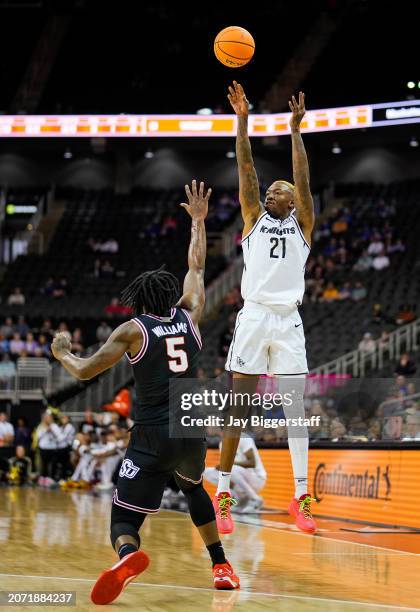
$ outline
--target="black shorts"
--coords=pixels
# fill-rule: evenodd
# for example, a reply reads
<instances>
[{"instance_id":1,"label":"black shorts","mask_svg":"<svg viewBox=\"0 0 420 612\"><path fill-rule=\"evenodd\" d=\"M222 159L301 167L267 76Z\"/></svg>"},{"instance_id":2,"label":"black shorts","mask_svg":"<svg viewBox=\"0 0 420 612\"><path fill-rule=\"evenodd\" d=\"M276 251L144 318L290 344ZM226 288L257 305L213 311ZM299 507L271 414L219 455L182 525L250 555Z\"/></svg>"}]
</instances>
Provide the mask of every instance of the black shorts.
<instances>
[{"instance_id":1,"label":"black shorts","mask_svg":"<svg viewBox=\"0 0 420 612\"><path fill-rule=\"evenodd\" d=\"M206 441L202 439L184 438L180 439L170 438L168 425L150 426L137 425L132 429L130 441L119 473L117 485L113 499L114 504L131 511L150 514L157 513L159 510L165 486L172 476L176 477L182 490L182 482L188 488L202 481L202 475L205 467Z\"/></svg>"}]
</instances>

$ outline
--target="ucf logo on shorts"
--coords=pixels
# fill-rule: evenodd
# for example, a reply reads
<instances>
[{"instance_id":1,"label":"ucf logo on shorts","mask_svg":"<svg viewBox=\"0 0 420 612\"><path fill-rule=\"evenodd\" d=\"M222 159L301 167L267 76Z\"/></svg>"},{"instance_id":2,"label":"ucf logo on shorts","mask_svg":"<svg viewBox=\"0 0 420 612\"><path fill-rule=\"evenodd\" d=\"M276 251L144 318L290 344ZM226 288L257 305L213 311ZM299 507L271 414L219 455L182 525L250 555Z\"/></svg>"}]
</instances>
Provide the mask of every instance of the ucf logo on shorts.
<instances>
[{"instance_id":1,"label":"ucf logo on shorts","mask_svg":"<svg viewBox=\"0 0 420 612\"><path fill-rule=\"evenodd\" d=\"M131 459L124 459L119 472L119 476L121 477L125 477L130 479L134 478L139 471L140 467L135 466L132 461Z\"/></svg>"}]
</instances>

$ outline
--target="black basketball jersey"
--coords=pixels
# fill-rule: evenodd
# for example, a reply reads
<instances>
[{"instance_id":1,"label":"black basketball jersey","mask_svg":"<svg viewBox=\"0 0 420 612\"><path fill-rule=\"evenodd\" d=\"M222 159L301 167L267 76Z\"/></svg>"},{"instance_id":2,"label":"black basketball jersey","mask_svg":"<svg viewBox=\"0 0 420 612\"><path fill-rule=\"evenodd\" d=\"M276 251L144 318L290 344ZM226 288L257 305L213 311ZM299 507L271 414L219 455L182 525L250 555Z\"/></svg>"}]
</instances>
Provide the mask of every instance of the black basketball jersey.
<instances>
[{"instance_id":1,"label":"black basketball jersey","mask_svg":"<svg viewBox=\"0 0 420 612\"><path fill-rule=\"evenodd\" d=\"M137 324L143 335L144 340L142 348L136 356L126 355L132 365L137 397L134 407L133 418L136 423L144 425L165 424L169 422L169 380L175 378L195 378L197 362L202 345L201 340L195 328L188 311L180 308L172 308L170 318L159 317L151 314L143 314L131 320Z\"/></svg>"}]
</instances>

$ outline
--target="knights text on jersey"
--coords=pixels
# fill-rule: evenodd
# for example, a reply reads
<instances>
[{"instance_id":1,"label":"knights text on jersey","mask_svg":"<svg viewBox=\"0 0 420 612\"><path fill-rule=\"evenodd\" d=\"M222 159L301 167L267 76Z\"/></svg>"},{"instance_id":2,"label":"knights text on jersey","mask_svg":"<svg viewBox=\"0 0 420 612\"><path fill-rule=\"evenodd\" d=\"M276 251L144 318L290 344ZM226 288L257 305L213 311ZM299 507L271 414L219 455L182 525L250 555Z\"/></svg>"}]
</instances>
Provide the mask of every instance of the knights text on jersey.
<instances>
[{"instance_id":1,"label":"knights text on jersey","mask_svg":"<svg viewBox=\"0 0 420 612\"><path fill-rule=\"evenodd\" d=\"M202 346L201 340L187 310L179 308L172 308L170 317L164 318L149 314L144 314L132 319L137 325L143 336L143 346L137 355L133 356L126 354L133 368L137 398L134 408L133 418L136 423L143 425L154 425L165 424L169 422L169 380L175 378L192 378L196 376L196 369L198 357Z\"/></svg>"},{"instance_id":2,"label":"knights text on jersey","mask_svg":"<svg viewBox=\"0 0 420 612\"><path fill-rule=\"evenodd\" d=\"M273 218L267 213L262 214L252 229L245 237L242 242L244 265L241 288L242 296L245 301L269 305L275 305L294 306L302 303L305 285L304 280L305 266L310 248L304 237L293 210L288 217L282 220Z\"/></svg>"}]
</instances>

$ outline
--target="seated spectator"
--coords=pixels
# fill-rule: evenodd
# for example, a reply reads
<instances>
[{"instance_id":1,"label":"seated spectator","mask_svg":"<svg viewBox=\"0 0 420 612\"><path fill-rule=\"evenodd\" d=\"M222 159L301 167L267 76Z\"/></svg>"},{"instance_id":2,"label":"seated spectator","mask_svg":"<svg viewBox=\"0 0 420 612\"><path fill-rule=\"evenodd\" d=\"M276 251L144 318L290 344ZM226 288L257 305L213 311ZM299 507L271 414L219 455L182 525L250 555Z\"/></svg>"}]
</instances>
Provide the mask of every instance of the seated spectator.
<instances>
[{"instance_id":1,"label":"seated spectator","mask_svg":"<svg viewBox=\"0 0 420 612\"><path fill-rule=\"evenodd\" d=\"M0 328L0 335L4 337L6 340L10 339L13 335L14 330L13 325L13 321L11 317L7 317L4 322Z\"/></svg>"},{"instance_id":2,"label":"seated spectator","mask_svg":"<svg viewBox=\"0 0 420 612\"><path fill-rule=\"evenodd\" d=\"M390 324L394 322L392 318L386 315L383 311L381 304L376 303L372 307L372 314L371 318L367 320L367 324L374 325L382 325L388 323Z\"/></svg>"},{"instance_id":3,"label":"seated spectator","mask_svg":"<svg viewBox=\"0 0 420 612\"><path fill-rule=\"evenodd\" d=\"M337 240L334 238L332 238L327 246L325 247L323 251L323 255L327 257L330 257L334 255L338 248L337 244Z\"/></svg>"},{"instance_id":4,"label":"seated spectator","mask_svg":"<svg viewBox=\"0 0 420 612\"><path fill-rule=\"evenodd\" d=\"M176 232L177 228L177 222L175 218L171 215L169 214L164 218L161 229L161 236L165 236L167 237L171 236Z\"/></svg>"},{"instance_id":5,"label":"seated spectator","mask_svg":"<svg viewBox=\"0 0 420 612\"><path fill-rule=\"evenodd\" d=\"M6 411L0 411L0 447L6 447L13 446L14 438L14 428L12 424L8 421L8 417Z\"/></svg>"},{"instance_id":6,"label":"seated spectator","mask_svg":"<svg viewBox=\"0 0 420 612\"><path fill-rule=\"evenodd\" d=\"M113 297L109 305L105 307L105 313L111 316L128 316L132 314L132 308L121 304L119 301L118 297Z\"/></svg>"},{"instance_id":7,"label":"seated spectator","mask_svg":"<svg viewBox=\"0 0 420 612\"><path fill-rule=\"evenodd\" d=\"M376 417L375 417L371 419L370 419L368 423L367 436L369 441L381 440L382 423L380 419Z\"/></svg>"},{"instance_id":8,"label":"seated spectator","mask_svg":"<svg viewBox=\"0 0 420 612\"><path fill-rule=\"evenodd\" d=\"M366 298L367 296L367 290L363 285L361 282L356 282L351 294L351 297L353 301L357 302L362 300Z\"/></svg>"},{"instance_id":9,"label":"seated spectator","mask_svg":"<svg viewBox=\"0 0 420 612\"><path fill-rule=\"evenodd\" d=\"M97 250L102 251L100 252L117 253L119 250L119 245L115 238L109 238L109 239L101 243L99 243Z\"/></svg>"},{"instance_id":10,"label":"seated spectator","mask_svg":"<svg viewBox=\"0 0 420 612\"><path fill-rule=\"evenodd\" d=\"M40 356L45 357L49 359L51 356L50 343L47 339L46 335L42 334L40 334L38 338L38 351L40 352Z\"/></svg>"},{"instance_id":11,"label":"seated spectator","mask_svg":"<svg viewBox=\"0 0 420 612\"><path fill-rule=\"evenodd\" d=\"M347 282L341 287L339 291L339 295L338 299L342 301L343 300L351 299L349 298L352 296L352 292L351 288L350 283Z\"/></svg>"},{"instance_id":12,"label":"seated spectator","mask_svg":"<svg viewBox=\"0 0 420 612\"><path fill-rule=\"evenodd\" d=\"M413 440L420 441L420 415L410 415L406 417L406 421L403 434L402 441L409 441Z\"/></svg>"},{"instance_id":13,"label":"seated spectator","mask_svg":"<svg viewBox=\"0 0 420 612\"><path fill-rule=\"evenodd\" d=\"M311 440L322 439L329 439L329 417L325 413L324 409L322 405L319 401L314 401L311 406L309 413L309 417L319 417L318 424L309 427L308 430L309 437Z\"/></svg>"},{"instance_id":14,"label":"seated spectator","mask_svg":"<svg viewBox=\"0 0 420 612\"><path fill-rule=\"evenodd\" d=\"M416 319L416 314L412 308L409 305L405 304L407 305L403 305L397 314L395 318L396 325L400 325L408 323Z\"/></svg>"},{"instance_id":15,"label":"seated spectator","mask_svg":"<svg viewBox=\"0 0 420 612\"><path fill-rule=\"evenodd\" d=\"M16 356L21 354L25 348L25 344L18 333L14 333L13 338L10 342L10 352L11 354Z\"/></svg>"},{"instance_id":16,"label":"seated spectator","mask_svg":"<svg viewBox=\"0 0 420 612\"><path fill-rule=\"evenodd\" d=\"M19 289L18 287L14 289L13 293L9 295L7 302L9 306L14 305L24 305L25 303L25 297L22 293L20 287Z\"/></svg>"},{"instance_id":17,"label":"seated spectator","mask_svg":"<svg viewBox=\"0 0 420 612\"><path fill-rule=\"evenodd\" d=\"M336 442L346 437L346 429L345 425L341 422L339 418L333 418L330 423L330 431L329 435L332 442Z\"/></svg>"},{"instance_id":18,"label":"seated spectator","mask_svg":"<svg viewBox=\"0 0 420 612\"><path fill-rule=\"evenodd\" d=\"M413 376L416 372L416 365L414 361L410 359L408 353L404 353L400 358L395 370L395 374L405 376Z\"/></svg>"},{"instance_id":19,"label":"seated spectator","mask_svg":"<svg viewBox=\"0 0 420 612\"><path fill-rule=\"evenodd\" d=\"M389 351L389 344L390 340L388 332L384 331L382 331L381 335L378 341L378 347L383 351Z\"/></svg>"},{"instance_id":20,"label":"seated spectator","mask_svg":"<svg viewBox=\"0 0 420 612\"><path fill-rule=\"evenodd\" d=\"M115 269L112 265L109 260L107 260L101 265L100 270L100 276L104 278L112 278L114 275Z\"/></svg>"},{"instance_id":21,"label":"seated spectator","mask_svg":"<svg viewBox=\"0 0 420 612\"><path fill-rule=\"evenodd\" d=\"M6 353L1 357L0 366L0 388L7 389L12 389L13 380L16 375L16 369L15 362L11 361L10 356Z\"/></svg>"},{"instance_id":22,"label":"seated spectator","mask_svg":"<svg viewBox=\"0 0 420 612\"><path fill-rule=\"evenodd\" d=\"M101 343L104 343L108 339L112 332L112 328L110 327L106 321L102 321L98 327L96 331L96 336L97 340Z\"/></svg>"},{"instance_id":23,"label":"seated spectator","mask_svg":"<svg viewBox=\"0 0 420 612\"><path fill-rule=\"evenodd\" d=\"M24 337L31 331L29 326L26 322L25 317L21 314L18 318L17 323L13 326L14 332L19 334L22 337Z\"/></svg>"},{"instance_id":24,"label":"seated spectator","mask_svg":"<svg viewBox=\"0 0 420 612\"><path fill-rule=\"evenodd\" d=\"M47 297L52 297L55 286L55 283L53 277L49 277L46 282L44 286L40 289L41 294L42 294Z\"/></svg>"},{"instance_id":25,"label":"seated spectator","mask_svg":"<svg viewBox=\"0 0 420 612\"><path fill-rule=\"evenodd\" d=\"M97 427L97 423L95 419L95 415L91 409L87 409L84 413L84 418L83 422L79 426L79 432L85 434L89 434L95 431Z\"/></svg>"},{"instance_id":26,"label":"seated spectator","mask_svg":"<svg viewBox=\"0 0 420 612\"><path fill-rule=\"evenodd\" d=\"M51 341L53 338L55 334L55 332L52 326L51 319L47 319L43 321L40 331L40 333L46 336L47 340Z\"/></svg>"},{"instance_id":27,"label":"seated spectator","mask_svg":"<svg viewBox=\"0 0 420 612\"><path fill-rule=\"evenodd\" d=\"M379 254L384 252L384 245L382 240L379 234L375 234L372 239L369 245L367 250L368 254L374 256L379 255Z\"/></svg>"},{"instance_id":28,"label":"seated spectator","mask_svg":"<svg viewBox=\"0 0 420 612\"><path fill-rule=\"evenodd\" d=\"M353 270L363 272L368 270L372 267L373 261L372 257L370 256L366 250L362 252L362 253L353 267Z\"/></svg>"},{"instance_id":29,"label":"seated spectator","mask_svg":"<svg viewBox=\"0 0 420 612\"><path fill-rule=\"evenodd\" d=\"M71 341L72 345L72 351L79 354L83 352L84 350L82 333L80 328L76 328L73 333Z\"/></svg>"},{"instance_id":30,"label":"seated spectator","mask_svg":"<svg viewBox=\"0 0 420 612\"><path fill-rule=\"evenodd\" d=\"M0 332L0 355L1 355L9 353L10 345L9 340L7 340Z\"/></svg>"},{"instance_id":31,"label":"seated spectator","mask_svg":"<svg viewBox=\"0 0 420 612\"><path fill-rule=\"evenodd\" d=\"M372 266L375 270L379 271L389 267L390 263L389 257L385 254L385 251L381 251L379 254L374 257L372 264Z\"/></svg>"},{"instance_id":32,"label":"seated spectator","mask_svg":"<svg viewBox=\"0 0 420 612\"><path fill-rule=\"evenodd\" d=\"M338 289L334 286L333 282L329 281L325 289L322 294L322 301L327 302L331 302L336 300L339 299L339 294Z\"/></svg>"},{"instance_id":33,"label":"seated spectator","mask_svg":"<svg viewBox=\"0 0 420 612\"><path fill-rule=\"evenodd\" d=\"M25 446L17 445L15 451L15 456L9 460L9 465L8 480L10 484L20 486L28 483L31 481L32 471L32 462L29 457L26 456Z\"/></svg>"},{"instance_id":34,"label":"seated spectator","mask_svg":"<svg viewBox=\"0 0 420 612\"><path fill-rule=\"evenodd\" d=\"M359 342L358 349L363 355L367 355L372 353L375 351L376 347L376 343L374 339L372 338L372 334L368 332L366 332L363 337L363 339Z\"/></svg>"},{"instance_id":35,"label":"seated spectator","mask_svg":"<svg viewBox=\"0 0 420 612\"><path fill-rule=\"evenodd\" d=\"M52 293L52 297L56 298L60 298L68 296L70 292L67 279L63 277L54 286L53 292Z\"/></svg>"},{"instance_id":36,"label":"seated spectator","mask_svg":"<svg viewBox=\"0 0 420 612\"><path fill-rule=\"evenodd\" d=\"M25 350L27 351L28 355L32 356L34 355L36 350L39 346L37 342L35 341L33 333L32 334L31 332L27 334L25 344Z\"/></svg>"},{"instance_id":37,"label":"seated spectator","mask_svg":"<svg viewBox=\"0 0 420 612\"><path fill-rule=\"evenodd\" d=\"M393 242L388 246L387 251L388 254L400 253L404 253L406 250L406 248L401 239L399 239L394 242Z\"/></svg>"}]
</instances>

